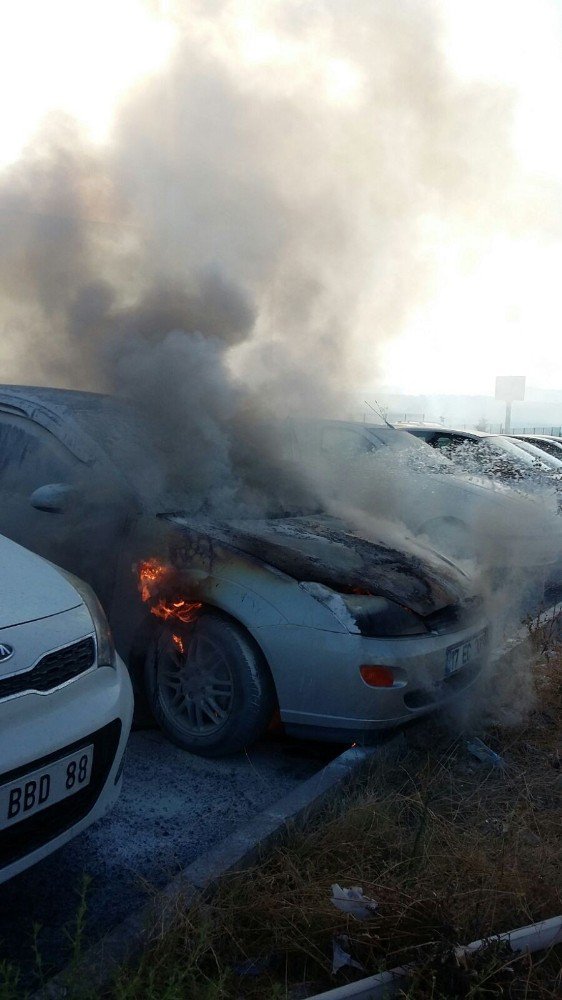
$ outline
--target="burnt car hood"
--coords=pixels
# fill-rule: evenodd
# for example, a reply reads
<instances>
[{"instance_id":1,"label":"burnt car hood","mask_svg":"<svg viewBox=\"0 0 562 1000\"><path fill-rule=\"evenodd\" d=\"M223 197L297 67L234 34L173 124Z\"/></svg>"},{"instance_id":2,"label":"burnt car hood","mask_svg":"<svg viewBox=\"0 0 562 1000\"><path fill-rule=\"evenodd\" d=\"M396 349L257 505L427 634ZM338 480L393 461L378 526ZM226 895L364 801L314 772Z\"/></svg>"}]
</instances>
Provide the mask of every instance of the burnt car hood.
<instances>
[{"instance_id":1,"label":"burnt car hood","mask_svg":"<svg viewBox=\"0 0 562 1000\"><path fill-rule=\"evenodd\" d=\"M160 515L191 536L204 537L232 550L245 553L301 581L319 582L337 591L352 591L356 588L393 600L424 616L452 605L461 604L472 596L469 578L452 563L431 550L413 542L408 542L408 548L399 549L383 537L374 541L366 538L339 519L331 516L305 516L217 522L175 514Z\"/></svg>"}]
</instances>

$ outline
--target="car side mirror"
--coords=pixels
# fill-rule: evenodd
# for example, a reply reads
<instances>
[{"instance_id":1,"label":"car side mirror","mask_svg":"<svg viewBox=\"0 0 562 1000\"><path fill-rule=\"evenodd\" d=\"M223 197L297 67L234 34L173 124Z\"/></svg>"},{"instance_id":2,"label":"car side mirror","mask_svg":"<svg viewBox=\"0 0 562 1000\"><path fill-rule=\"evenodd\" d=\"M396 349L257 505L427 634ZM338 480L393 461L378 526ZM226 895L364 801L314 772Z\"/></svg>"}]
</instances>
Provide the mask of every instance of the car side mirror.
<instances>
[{"instance_id":1,"label":"car side mirror","mask_svg":"<svg viewBox=\"0 0 562 1000\"><path fill-rule=\"evenodd\" d=\"M70 508L74 503L78 495L78 491L73 487L64 483L51 483L38 488L30 495L30 503L36 509L48 512L64 512Z\"/></svg>"}]
</instances>

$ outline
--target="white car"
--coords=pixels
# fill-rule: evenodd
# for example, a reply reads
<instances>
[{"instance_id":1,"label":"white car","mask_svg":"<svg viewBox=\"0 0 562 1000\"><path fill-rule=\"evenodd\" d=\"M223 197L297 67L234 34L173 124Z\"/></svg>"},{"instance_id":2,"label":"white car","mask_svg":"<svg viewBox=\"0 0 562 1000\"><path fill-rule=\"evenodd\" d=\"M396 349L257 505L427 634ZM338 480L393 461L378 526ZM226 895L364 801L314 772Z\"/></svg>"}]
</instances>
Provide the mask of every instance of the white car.
<instances>
[{"instance_id":1,"label":"white car","mask_svg":"<svg viewBox=\"0 0 562 1000\"><path fill-rule=\"evenodd\" d=\"M133 700L129 675L121 660L116 656L107 622L94 593L84 583L0 535L0 748L0 884L53 852L100 817L114 802L120 792L122 760L132 721Z\"/></svg>"},{"instance_id":2,"label":"white car","mask_svg":"<svg viewBox=\"0 0 562 1000\"><path fill-rule=\"evenodd\" d=\"M408 425L401 429L370 424L333 420L291 420L284 423L285 446L290 457L310 464L313 459L323 462L331 483L352 493L356 502L373 512L402 522L417 536L427 538L431 545L451 558L477 558L484 564L543 575L558 565L562 549L562 528L554 500L543 502L509 486L519 484L519 479L492 482L484 475L476 476L476 464L470 470L473 474L464 473L441 452L440 440L448 441L452 432ZM514 454L520 454L523 472L534 459L507 438L501 438ZM467 437L493 442L501 436L462 432ZM339 464L345 475L338 478L332 475ZM548 462L562 466L545 454L544 473ZM502 451L501 461L510 457ZM419 438L437 450L430 450Z\"/></svg>"}]
</instances>

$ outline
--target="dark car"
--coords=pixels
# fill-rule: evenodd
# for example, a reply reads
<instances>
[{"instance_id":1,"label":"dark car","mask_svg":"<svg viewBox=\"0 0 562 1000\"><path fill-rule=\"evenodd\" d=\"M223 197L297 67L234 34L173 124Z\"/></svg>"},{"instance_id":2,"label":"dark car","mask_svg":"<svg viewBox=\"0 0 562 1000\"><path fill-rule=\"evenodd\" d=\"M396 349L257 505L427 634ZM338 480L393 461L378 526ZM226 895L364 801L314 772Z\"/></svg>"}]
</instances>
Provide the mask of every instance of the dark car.
<instances>
[{"instance_id":1,"label":"dark car","mask_svg":"<svg viewBox=\"0 0 562 1000\"><path fill-rule=\"evenodd\" d=\"M140 413L110 397L55 389L7 387L0 390L0 531L88 581L95 589L112 623L117 647L131 671L139 705L144 701L168 736L186 749L211 756L236 751L254 741L267 727L277 707L287 732L324 739L363 740L378 729L391 727L433 709L471 684L484 663L490 636L485 612L468 575L424 546L378 535L375 539L337 518L314 509L242 515L240 509L218 520L193 509L188 490L173 502L161 491L153 438ZM185 438L186 463L193 444Z\"/></svg>"}]
</instances>

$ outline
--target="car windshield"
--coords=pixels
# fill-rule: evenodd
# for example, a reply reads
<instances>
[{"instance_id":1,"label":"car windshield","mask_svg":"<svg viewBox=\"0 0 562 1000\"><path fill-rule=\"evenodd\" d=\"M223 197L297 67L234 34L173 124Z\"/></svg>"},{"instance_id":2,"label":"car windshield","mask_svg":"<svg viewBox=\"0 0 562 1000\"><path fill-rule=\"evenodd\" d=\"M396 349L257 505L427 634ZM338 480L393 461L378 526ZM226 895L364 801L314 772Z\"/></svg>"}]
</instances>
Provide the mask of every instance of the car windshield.
<instances>
[{"instance_id":1,"label":"car windshield","mask_svg":"<svg viewBox=\"0 0 562 1000\"><path fill-rule=\"evenodd\" d=\"M562 442L548 438L541 438L525 439L517 438L518 442L526 445L530 444L538 448L542 453L546 453L561 461L562 461Z\"/></svg>"},{"instance_id":2,"label":"car windshield","mask_svg":"<svg viewBox=\"0 0 562 1000\"><path fill-rule=\"evenodd\" d=\"M541 461L545 463L557 471L562 471L562 448L560 449L558 458L555 447L552 451L543 450L543 442L517 439L517 446L529 454L536 457L539 456ZM547 448L551 446L547 442Z\"/></svg>"},{"instance_id":3,"label":"car windshield","mask_svg":"<svg viewBox=\"0 0 562 1000\"><path fill-rule=\"evenodd\" d=\"M482 440L489 446L508 455L515 461L531 469L549 471L562 472L562 462L529 443L520 441L516 443L511 439L502 435L493 435Z\"/></svg>"},{"instance_id":4,"label":"car windshield","mask_svg":"<svg viewBox=\"0 0 562 1000\"><path fill-rule=\"evenodd\" d=\"M454 474L456 470L451 460L431 447L424 441L405 431L389 428L380 428L368 429L368 439L371 445L370 451L376 451L384 447L391 450L393 460L398 465L404 466L413 471Z\"/></svg>"}]
</instances>

